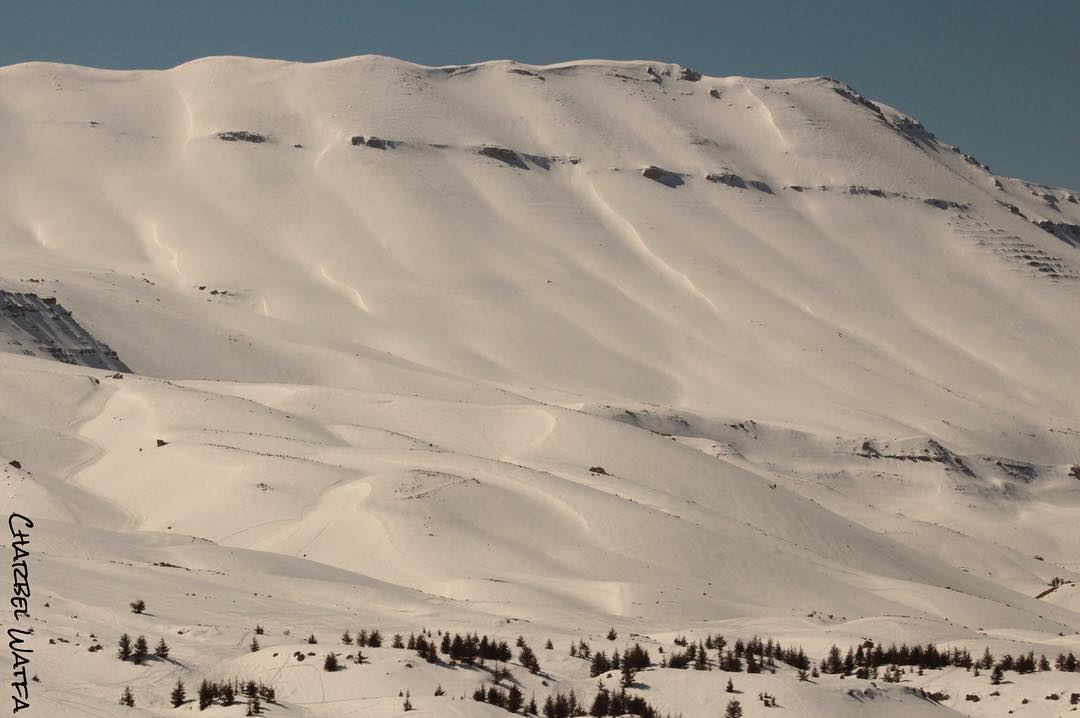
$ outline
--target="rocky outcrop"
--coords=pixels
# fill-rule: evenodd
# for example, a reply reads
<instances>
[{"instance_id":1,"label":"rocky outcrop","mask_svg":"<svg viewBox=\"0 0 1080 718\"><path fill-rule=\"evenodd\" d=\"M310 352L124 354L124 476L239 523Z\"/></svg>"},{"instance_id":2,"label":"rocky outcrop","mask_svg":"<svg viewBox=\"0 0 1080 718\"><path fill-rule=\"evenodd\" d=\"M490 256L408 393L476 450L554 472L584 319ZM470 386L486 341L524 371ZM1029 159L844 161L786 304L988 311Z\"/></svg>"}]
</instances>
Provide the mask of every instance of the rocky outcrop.
<instances>
[{"instance_id":1,"label":"rocky outcrop","mask_svg":"<svg viewBox=\"0 0 1080 718\"><path fill-rule=\"evenodd\" d=\"M736 174L729 172L723 172L719 173L711 173L706 176L706 180L717 184L721 184L738 189L751 189L768 194L773 194L771 187L765 182L757 180L747 180Z\"/></svg>"},{"instance_id":2,"label":"rocky outcrop","mask_svg":"<svg viewBox=\"0 0 1080 718\"><path fill-rule=\"evenodd\" d=\"M1064 223L1058 223L1048 220L1033 222L1037 226L1061 240L1074 247L1080 248L1080 225Z\"/></svg>"},{"instance_id":3,"label":"rocky outcrop","mask_svg":"<svg viewBox=\"0 0 1080 718\"><path fill-rule=\"evenodd\" d=\"M351 138L351 144L354 146L363 146L371 148L383 150L396 148L398 144L397 142L380 138L375 136L370 136L366 137L362 135L356 135Z\"/></svg>"},{"instance_id":4,"label":"rocky outcrop","mask_svg":"<svg viewBox=\"0 0 1080 718\"><path fill-rule=\"evenodd\" d=\"M82 327L54 297L43 297L30 293L13 293L0 291L0 348L33 356L48 357L65 363L124 372L131 371L108 345L98 340Z\"/></svg>"},{"instance_id":5,"label":"rocky outcrop","mask_svg":"<svg viewBox=\"0 0 1080 718\"><path fill-rule=\"evenodd\" d=\"M527 170L529 169L521 155L512 149L498 146L481 146L478 150L478 154L497 160L514 167Z\"/></svg>"},{"instance_id":6,"label":"rocky outcrop","mask_svg":"<svg viewBox=\"0 0 1080 718\"><path fill-rule=\"evenodd\" d=\"M695 82L702 80L702 74L686 66L680 66L680 73L678 79L686 81Z\"/></svg>"},{"instance_id":7,"label":"rocky outcrop","mask_svg":"<svg viewBox=\"0 0 1080 718\"><path fill-rule=\"evenodd\" d=\"M740 189L746 189L747 187L745 180L736 174L728 172L712 173L706 175L706 180L711 182L728 186Z\"/></svg>"},{"instance_id":8,"label":"rocky outcrop","mask_svg":"<svg viewBox=\"0 0 1080 718\"><path fill-rule=\"evenodd\" d=\"M217 133L216 137L220 140L230 142L243 142L255 144L261 144L269 142L269 138L262 134L249 131L238 130L232 131L225 131Z\"/></svg>"},{"instance_id":9,"label":"rocky outcrop","mask_svg":"<svg viewBox=\"0 0 1080 718\"><path fill-rule=\"evenodd\" d=\"M681 174L664 169L654 165L650 165L642 170L642 176L657 182L671 188L676 188L684 184L685 182Z\"/></svg>"}]
</instances>

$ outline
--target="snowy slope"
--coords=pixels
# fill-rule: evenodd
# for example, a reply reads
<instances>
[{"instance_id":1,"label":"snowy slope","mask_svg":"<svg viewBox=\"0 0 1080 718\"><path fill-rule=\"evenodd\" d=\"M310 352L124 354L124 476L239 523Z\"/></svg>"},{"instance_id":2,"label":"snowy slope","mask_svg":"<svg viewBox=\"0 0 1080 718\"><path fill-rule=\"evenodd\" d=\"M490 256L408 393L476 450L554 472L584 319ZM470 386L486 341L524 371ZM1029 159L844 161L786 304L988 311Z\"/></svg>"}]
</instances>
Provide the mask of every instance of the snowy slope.
<instances>
[{"instance_id":1,"label":"snowy slope","mask_svg":"<svg viewBox=\"0 0 1080 718\"><path fill-rule=\"evenodd\" d=\"M113 715L120 688L131 684L151 714L166 714L169 682L251 671L276 680L283 715L395 715L407 686L430 715L498 715L485 704L430 704L435 683L467 697L479 680L378 651L369 671L386 675L357 694L346 679L245 652L255 622L270 624L283 662L301 636L377 624L390 633L441 627L555 641L555 654L541 655L551 686L520 676L541 697L552 687L594 691L585 663L565 655L568 642L616 627L668 646L675 634L711 631L800 643L819 658L831 643L930 642L998 653L1080 651L1080 615L1074 582L1040 597L1053 578L1080 582L1080 373L1080 195L996 175L907 116L828 78L781 80L701 77L675 64L589 61L535 68L508 61L439 69L369 56L311 65L239 58L206 58L164 72L118 72L40 63L0 69L0 291L53 297L133 375L57 363L4 341L0 355L0 448L5 496L36 523L32 566L40 640L95 633L108 649L91 655L62 642L39 646L40 715ZM948 713L899 684L856 699L832 676L811 687L786 668L743 700L770 691L808 715ZM718 715L726 702L719 675L660 670L644 692L662 710ZM150 631L175 636L177 665L146 670L111 658L117 633ZM928 691L982 681L960 672L911 679ZM953 689L949 706L963 715L1000 715ZM1027 716L1069 710L1035 695ZM143 595L154 618L127 614L127 602ZM1080 673L1037 676L1062 691Z\"/></svg>"}]
</instances>

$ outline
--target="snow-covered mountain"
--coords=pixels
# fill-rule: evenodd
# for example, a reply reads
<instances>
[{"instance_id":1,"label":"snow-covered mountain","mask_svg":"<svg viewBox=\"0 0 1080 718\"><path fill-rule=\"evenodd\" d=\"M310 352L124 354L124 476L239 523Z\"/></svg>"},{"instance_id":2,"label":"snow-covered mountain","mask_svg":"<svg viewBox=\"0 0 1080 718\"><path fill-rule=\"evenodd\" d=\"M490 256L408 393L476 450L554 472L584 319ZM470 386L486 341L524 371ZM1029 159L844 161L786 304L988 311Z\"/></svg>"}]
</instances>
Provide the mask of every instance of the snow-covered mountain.
<instances>
[{"instance_id":1,"label":"snow-covered mountain","mask_svg":"<svg viewBox=\"0 0 1080 718\"><path fill-rule=\"evenodd\" d=\"M407 688L422 715L505 715L470 696L486 672L417 661L415 652L373 647L371 661L331 675L293 658L311 632L343 653L341 632L377 626L387 635L441 629L525 638L540 656L542 675L511 666L526 696L573 689L591 699L597 678L566 648L582 639L622 651L630 640L671 653L675 636L770 637L821 658L830 645L916 643L1016 655L1080 652L1080 193L999 176L906 115L832 79L708 78L678 64L587 61L540 67L504 62L436 69L372 56L315 64L209 57L166 71L108 71L40 63L0 67L0 474L11 509L31 517L35 644L30 716L169 715L172 682L247 676L275 683L271 715L396 716ZM889 684L826 675L805 683L784 665L775 674L735 675L746 716L779 714L751 697L766 690L797 716L1001 714L1057 715L1080 688L1080 673L1038 672L998 686L955 666ZM728 673L656 668L643 675L637 691L663 712L720 716ZM144 666L117 662L113 646L121 632L170 637L173 657ZM125 685L135 691L136 711L114 705ZM142 597L148 613L130 614L128 601ZM911 689L950 693L937 703ZM257 623L262 650L247 652Z\"/></svg>"}]
</instances>

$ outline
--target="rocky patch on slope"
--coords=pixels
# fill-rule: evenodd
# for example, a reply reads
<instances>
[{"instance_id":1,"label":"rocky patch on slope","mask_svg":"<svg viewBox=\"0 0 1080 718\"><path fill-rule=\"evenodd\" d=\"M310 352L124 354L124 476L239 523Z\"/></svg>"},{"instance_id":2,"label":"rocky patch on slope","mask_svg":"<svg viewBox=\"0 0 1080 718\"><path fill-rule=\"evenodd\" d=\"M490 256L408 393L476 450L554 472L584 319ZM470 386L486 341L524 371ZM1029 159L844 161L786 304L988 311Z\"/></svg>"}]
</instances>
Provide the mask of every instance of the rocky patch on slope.
<instances>
[{"instance_id":1,"label":"rocky patch on slope","mask_svg":"<svg viewBox=\"0 0 1080 718\"><path fill-rule=\"evenodd\" d=\"M6 350L33 356L46 356L65 363L124 372L132 371L119 359L116 352L85 330L55 298L28 293L16 293L0 291L0 347L6 345Z\"/></svg>"}]
</instances>

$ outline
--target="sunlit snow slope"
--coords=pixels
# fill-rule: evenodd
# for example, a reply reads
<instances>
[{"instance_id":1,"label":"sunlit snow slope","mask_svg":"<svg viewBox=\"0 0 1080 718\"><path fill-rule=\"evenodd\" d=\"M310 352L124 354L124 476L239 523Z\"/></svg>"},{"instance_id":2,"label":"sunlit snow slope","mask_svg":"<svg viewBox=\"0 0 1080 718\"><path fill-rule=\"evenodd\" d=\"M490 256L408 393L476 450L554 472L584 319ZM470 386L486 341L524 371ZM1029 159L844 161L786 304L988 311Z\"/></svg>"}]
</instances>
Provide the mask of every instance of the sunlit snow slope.
<instances>
[{"instance_id":1,"label":"sunlit snow slope","mask_svg":"<svg viewBox=\"0 0 1080 718\"><path fill-rule=\"evenodd\" d=\"M832 79L705 78L675 64L591 61L536 67L507 62L436 69L370 56L310 65L238 58L207 58L166 71L117 72L39 63L0 68L0 290L56 298L86 332L113 350L133 375L65 364L22 350L0 319L0 448L5 498L36 521L35 585L42 636L133 631L127 596L160 594L162 627L214 626L178 641L193 681L245 643L261 614L293 622L297 635L359 615L405 632L446 622L469 631L508 618L528 620L537 641L618 626L653 637L698 629L775 635L819 652L831 642L907 640L1051 654L1080 647L1080 612L1074 583L1037 599L1053 577L1080 581L1080 194L998 176L909 117ZM42 715L65 715L73 699L111 716L120 684L80 648L65 656L41 649L39 672L76 670L84 686L47 689ZM677 683L649 698L666 709L719 716L722 695L691 705ZM158 561L196 569L201 588L166 587ZM162 712L171 672L132 680ZM355 715L329 712L298 683L291 697L299 715ZM244 607L166 598L194 590ZM831 698L799 715L844 715ZM373 714L399 710L394 682ZM891 707L880 715L920 715L918 702Z\"/></svg>"}]
</instances>

